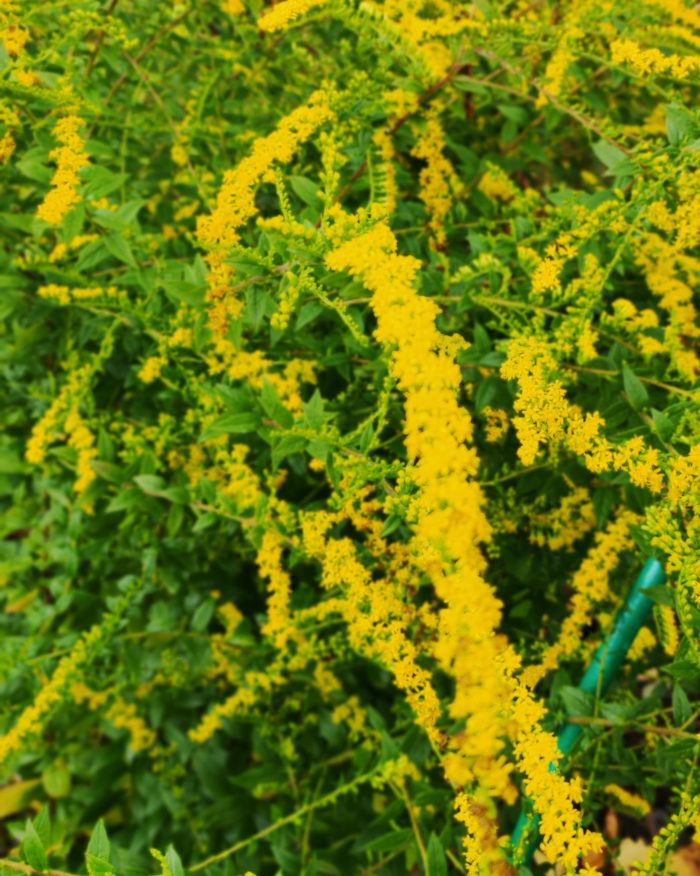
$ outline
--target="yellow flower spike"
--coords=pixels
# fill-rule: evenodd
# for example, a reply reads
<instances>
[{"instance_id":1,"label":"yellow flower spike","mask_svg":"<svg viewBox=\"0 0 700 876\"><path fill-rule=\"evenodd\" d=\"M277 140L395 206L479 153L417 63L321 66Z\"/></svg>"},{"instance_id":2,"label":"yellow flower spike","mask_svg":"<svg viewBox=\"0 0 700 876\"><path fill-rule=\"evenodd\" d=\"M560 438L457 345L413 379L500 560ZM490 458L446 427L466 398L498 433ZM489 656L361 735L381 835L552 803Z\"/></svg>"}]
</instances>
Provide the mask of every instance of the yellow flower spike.
<instances>
[{"instance_id":1,"label":"yellow flower spike","mask_svg":"<svg viewBox=\"0 0 700 876\"><path fill-rule=\"evenodd\" d=\"M462 379L452 357L442 352L441 336L435 326L436 304L414 292L413 283L419 264L415 258L396 254L396 240L387 225L381 221L370 230L336 248L326 255L326 263L332 270L347 270L362 281L372 294L371 305L377 318L376 337L392 351L392 371L406 398L405 440L409 458L416 461L415 478L419 491L413 505L415 562L432 578L437 596L446 606L441 612L435 658L456 678L456 694L450 710L452 717L466 720L465 732L453 743L471 763L472 777L493 796L513 799L513 790L501 752L507 721L512 715L518 766L525 775L526 791L542 814L543 848L551 861L562 855L574 865L582 851L599 847L603 840L581 829L568 782L556 773L549 773L549 763L557 761L556 739L538 727L544 711L514 674L521 663L510 645L494 633L501 620L501 602L481 576L485 563L479 547L491 534L482 510L481 489L471 480L477 471L477 455L466 445L473 435L470 415L457 404L456 391ZM427 716L417 713L419 722L428 729Z\"/></svg>"},{"instance_id":2,"label":"yellow flower spike","mask_svg":"<svg viewBox=\"0 0 700 876\"><path fill-rule=\"evenodd\" d=\"M258 26L262 31L273 32L285 29L298 18L315 8L324 5L327 0L282 0L274 5L272 9L258 19Z\"/></svg>"},{"instance_id":3,"label":"yellow flower spike","mask_svg":"<svg viewBox=\"0 0 700 876\"><path fill-rule=\"evenodd\" d=\"M206 257L209 270L207 298L210 303L209 311L210 325L216 335L223 336L228 323L239 316L242 310L242 302L230 294L230 286L234 271L225 261L227 249L239 241L239 228L257 213L254 198L255 188L265 177L275 162L282 164L290 161L299 147L326 121L333 116L328 104L328 94L322 89L313 93L306 104L294 110L279 122L274 132L255 141L249 155L240 162L236 169L226 172L218 194L215 209L207 216L199 216L197 220L197 236L200 243L211 250Z\"/></svg>"},{"instance_id":4,"label":"yellow flower spike","mask_svg":"<svg viewBox=\"0 0 700 876\"><path fill-rule=\"evenodd\" d=\"M53 132L60 145L51 151L50 156L57 164L51 183L51 188L37 209L37 216L51 225L58 225L78 200L77 190L79 183L78 171L88 163L88 158L84 150L84 144L79 133L82 123L81 119L75 115L69 115L57 121Z\"/></svg>"},{"instance_id":5,"label":"yellow flower spike","mask_svg":"<svg viewBox=\"0 0 700 876\"><path fill-rule=\"evenodd\" d=\"M603 789L606 793L612 795L625 808L632 811L641 817L643 817L651 811L651 806L646 800L637 794L630 792L616 784L608 784Z\"/></svg>"}]
</instances>

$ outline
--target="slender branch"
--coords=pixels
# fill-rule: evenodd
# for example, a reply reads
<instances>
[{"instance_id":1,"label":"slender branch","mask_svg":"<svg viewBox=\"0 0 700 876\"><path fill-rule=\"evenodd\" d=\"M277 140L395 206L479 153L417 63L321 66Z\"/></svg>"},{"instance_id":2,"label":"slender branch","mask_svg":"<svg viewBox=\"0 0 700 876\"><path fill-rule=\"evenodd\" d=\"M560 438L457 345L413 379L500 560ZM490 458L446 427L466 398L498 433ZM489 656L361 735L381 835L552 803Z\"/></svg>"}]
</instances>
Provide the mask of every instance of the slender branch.
<instances>
[{"instance_id":1,"label":"slender branch","mask_svg":"<svg viewBox=\"0 0 700 876\"><path fill-rule=\"evenodd\" d=\"M297 820L312 810L332 803L340 796L353 790L360 785L369 780L381 770L378 765L372 770L341 786L323 797L301 807L253 835L216 854L209 857L189 868L189 872L197 872L232 855L258 840L264 838L284 826Z\"/></svg>"},{"instance_id":2,"label":"slender branch","mask_svg":"<svg viewBox=\"0 0 700 876\"><path fill-rule=\"evenodd\" d=\"M128 59L133 63L139 64L143 59L160 40L164 36L179 25L193 10L190 6L189 8L158 30L154 35L142 48L133 59ZM123 72L117 79L105 99L103 106L107 106L114 96L124 83L128 76L128 72Z\"/></svg>"},{"instance_id":3,"label":"slender branch","mask_svg":"<svg viewBox=\"0 0 700 876\"><path fill-rule=\"evenodd\" d=\"M692 399L696 399L696 393L658 380L637 375L640 381L666 390L675 394L681 395ZM593 374L606 377L619 377L618 371L566 364L564 367L570 370Z\"/></svg>"},{"instance_id":4,"label":"slender branch","mask_svg":"<svg viewBox=\"0 0 700 876\"><path fill-rule=\"evenodd\" d=\"M89 59L88 65L85 76L89 79L95 64L97 56L104 40L105 34L105 29L100 29L97 34L97 40ZM110 16L114 10L119 0L111 0L110 4L105 13L106 18Z\"/></svg>"},{"instance_id":5,"label":"slender branch","mask_svg":"<svg viewBox=\"0 0 700 876\"><path fill-rule=\"evenodd\" d=\"M677 728L668 727L644 724L639 724L628 729L640 730L657 735L698 740L698 735L694 733L689 733ZM595 717L573 716L566 719L568 723L583 725L590 725L601 726L609 728L617 728L622 726L617 722L607 719Z\"/></svg>"},{"instance_id":6,"label":"slender branch","mask_svg":"<svg viewBox=\"0 0 700 876\"><path fill-rule=\"evenodd\" d=\"M446 85L465 69L465 64L461 60L454 63L443 77L428 88L418 97L416 107L402 116L386 129L388 134L392 135L397 131L427 102ZM362 176L367 167L369 161L365 158L352 175L349 181L336 195L335 202L340 202L346 197L355 181Z\"/></svg>"},{"instance_id":7,"label":"slender branch","mask_svg":"<svg viewBox=\"0 0 700 876\"><path fill-rule=\"evenodd\" d=\"M28 876L54 876L74 876L74 874L65 871L53 869L45 870L44 871L35 869L27 864L7 858L0 858L0 869L5 868L25 874Z\"/></svg>"},{"instance_id":8,"label":"slender branch","mask_svg":"<svg viewBox=\"0 0 700 876\"><path fill-rule=\"evenodd\" d=\"M613 145L627 156L631 154L629 150L608 135L593 122L573 108L560 102L554 94L534 81L533 85L539 93L548 99L550 103L562 112L570 116L580 124L593 132L602 139ZM513 75L525 78L524 72L516 68L490 50L479 48L472 49L477 55L497 64L502 68Z\"/></svg>"}]
</instances>

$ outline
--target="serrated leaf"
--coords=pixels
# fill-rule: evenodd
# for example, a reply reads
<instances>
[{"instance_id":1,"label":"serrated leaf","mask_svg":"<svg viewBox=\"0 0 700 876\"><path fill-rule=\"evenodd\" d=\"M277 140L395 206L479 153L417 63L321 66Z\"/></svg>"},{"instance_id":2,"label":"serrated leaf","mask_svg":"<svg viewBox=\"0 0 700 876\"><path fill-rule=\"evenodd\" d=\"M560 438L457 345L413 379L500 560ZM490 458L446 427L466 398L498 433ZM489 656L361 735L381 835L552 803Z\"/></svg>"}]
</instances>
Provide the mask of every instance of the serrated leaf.
<instances>
[{"instance_id":1,"label":"serrated leaf","mask_svg":"<svg viewBox=\"0 0 700 876\"><path fill-rule=\"evenodd\" d=\"M48 860L45 848L32 822L28 820L26 826L25 834L20 847L20 855L27 864L34 869L40 871L48 870Z\"/></svg>"},{"instance_id":2,"label":"serrated leaf","mask_svg":"<svg viewBox=\"0 0 700 876\"><path fill-rule=\"evenodd\" d=\"M109 860L110 845L103 819L99 819L93 828L90 839L88 844L87 851L96 857L105 860Z\"/></svg>"}]
</instances>

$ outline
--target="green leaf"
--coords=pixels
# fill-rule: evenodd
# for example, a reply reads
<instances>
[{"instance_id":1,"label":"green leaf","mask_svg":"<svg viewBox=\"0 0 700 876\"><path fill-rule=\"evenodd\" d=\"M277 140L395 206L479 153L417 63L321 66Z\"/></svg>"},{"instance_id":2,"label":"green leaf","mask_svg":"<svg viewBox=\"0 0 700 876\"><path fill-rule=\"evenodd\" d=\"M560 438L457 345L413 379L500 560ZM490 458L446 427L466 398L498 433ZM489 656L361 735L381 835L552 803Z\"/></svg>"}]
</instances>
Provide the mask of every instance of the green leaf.
<instances>
[{"instance_id":1,"label":"green leaf","mask_svg":"<svg viewBox=\"0 0 700 876\"><path fill-rule=\"evenodd\" d=\"M103 819L99 819L93 828L90 839L88 844L87 851L96 857L108 861L110 852L110 845Z\"/></svg>"},{"instance_id":2,"label":"green leaf","mask_svg":"<svg viewBox=\"0 0 700 876\"><path fill-rule=\"evenodd\" d=\"M152 495L160 495L167 485L161 477L154 475L138 475L133 478L134 482L140 487L143 492Z\"/></svg>"},{"instance_id":3,"label":"green leaf","mask_svg":"<svg viewBox=\"0 0 700 876\"><path fill-rule=\"evenodd\" d=\"M87 852L86 855L86 864L89 876L115 876L116 871L112 864L108 861L98 857L91 853Z\"/></svg>"},{"instance_id":4,"label":"green leaf","mask_svg":"<svg viewBox=\"0 0 700 876\"><path fill-rule=\"evenodd\" d=\"M167 848L165 857L172 876L185 876L185 871L179 855L171 843Z\"/></svg>"},{"instance_id":5,"label":"green leaf","mask_svg":"<svg viewBox=\"0 0 700 876\"><path fill-rule=\"evenodd\" d=\"M367 422L359 436L359 451L364 454L368 451L374 437L375 431L372 422Z\"/></svg>"},{"instance_id":6,"label":"green leaf","mask_svg":"<svg viewBox=\"0 0 700 876\"><path fill-rule=\"evenodd\" d=\"M313 429L318 431L322 429L325 421L323 401L317 388L309 401L303 405L304 409L304 418L308 425Z\"/></svg>"},{"instance_id":7,"label":"green leaf","mask_svg":"<svg viewBox=\"0 0 700 876\"><path fill-rule=\"evenodd\" d=\"M33 825L44 847L49 847L51 844L51 826L49 812L47 806L43 805L38 815L33 820Z\"/></svg>"},{"instance_id":8,"label":"green leaf","mask_svg":"<svg viewBox=\"0 0 700 876\"><path fill-rule=\"evenodd\" d=\"M220 398L229 412L235 412L250 411L253 405L252 396L248 387L238 388L230 387L223 384L217 384L215 388L217 394Z\"/></svg>"},{"instance_id":9,"label":"green leaf","mask_svg":"<svg viewBox=\"0 0 700 876\"><path fill-rule=\"evenodd\" d=\"M649 599L658 604L662 605L675 606L675 596L674 592L670 587L663 585L654 585L649 587L645 587L642 591Z\"/></svg>"},{"instance_id":10,"label":"green leaf","mask_svg":"<svg viewBox=\"0 0 700 876\"><path fill-rule=\"evenodd\" d=\"M294 421L292 414L285 408L280 399L275 388L269 381L265 380L263 384L263 388L260 397L260 402L265 412L269 418L285 428L291 427Z\"/></svg>"},{"instance_id":11,"label":"green leaf","mask_svg":"<svg viewBox=\"0 0 700 876\"><path fill-rule=\"evenodd\" d=\"M676 146L680 144L683 140L697 135L698 131L698 127L695 119L692 113L686 107L673 103L666 106L665 111L665 117L667 136L670 144Z\"/></svg>"},{"instance_id":12,"label":"green leaf","mask_svg":"<svg viewBox=\"0 0 700 876\"><path fill-rule=\"evenodd\" d=\"M298 330L311 322L324 312L324 306L315 300L306 303L302 306L297 317L295 325L295 329Z\"/></svg>"},{"instance_id":13,"label":"green leaf","mask_svg":"<svg viewBox=\"0 0 700 876\"><path fill-rule=\"evenodd\" d=\"M308 454L315 458L325 462L331 452L332 448L328 442L322 439L315 439L309 441L306 447L306 450Z\"/></svg>"},{"instance_id":14,"label":"green leaf","mask_svg":"<svg viewBox=\"0 0 700 876\"><path fill-rule=\"evenodd\" d=\"M103 238L103 242L109 253L120 261L123 262L131 267L136 268L137 264L130 246L128 242L118 233L112 233Z\"/></svg>"},{"instance_id":15,"label":"green leaf","mask_svg":"<svg viewBox=\"0 0 700 876\"><path fill-rule=\"evenodd\" d=\"M320 205L321 201L318 194L319 189L318 185L306 177L302 176L291 176L289 180L291 187L301 200L309 206L315 207Z\"/></svg>"},{"instance_id":16,"label":"green leaf","mask_svg":"<svg viewBox=\"0 0 700 876\"><path fill-rule=\"evenodd\" d=\"M386 520L383 525L380 535L381 538L385 538L392 534L402 523L402 518L397 515L390 515Z\"/></svg>"},{"instance_id":17,"label":"green leaf","mask_svg":"<svg viewBox=\"0 0 700 876\"><path fill-rule=\"evenodd\" d=\"M475 408L478 412L491 405L495 402L498 396L502 383L498 378L489 376L480 383L476 391L474 400Z\"/></svg>"},{"instance_id":18,"label":"green leaf","mask_svg":"<svg viewBox=\"0 0 700 876\"><path fill-rule=\"evenodd\" d=\"M431 833L427 847L427 876L447 876L447 863L444 851L439 839L434 833Z\"/></svg>"},{"instance_id":19,"label":"green leaf","mask_svg":"<svg viewBox=\"0 0 700 876\"><path fill-rule=\"evenodd\" d=\"M245 296L246 300L246 309L245 313L246 321L256 332L262 324L264 317L273 313L275 309L275 305L271 295L264 289L254 286L246 290Z\"/></svg>"},{"instance_id":20,"label":"green leaf","mask_svg":"<svg viewBox=\"0 0 700 876\"><path fill-rule=\"evenodd\" d=\"M192 616L191 625L192 629L198 632L203 632L207 627L215 611L215 604L213 600L207 600L199 605Z\"/></svg>"},{"instance_id":21,"label":"green leaf","mask_svg":"<svg viewBox=\"0 0 700 876\"><path fill-rule=\"evenodd\" d=\"M405 829L393 830L363 845L363 850L374 852L389 852L397 850L407 845L413 841L413 831L407 828Z\"/></svg>"},{"instance_id":22,"label":"green leaf","mask_svg":"<svg viewBox=\"0 0 700 876\"><path fill-rule=\"evenodd\" d=\"M128 178L128 174L124 173L115 173L99 165L92 164L83 170L81 175L88 182L84 190L84 194L95 199L99 199L111 193L120 187Z\"/></svg>"},{"instance_id":23,"label":"green leaf","mask_svg":"<svg viewBox=\"0 0 700 876\"><path fill-rule=\"evenodd\" d=\"M286 435L273 445L272 454L272 466L275 470L283 460L293 454L304 450L307 444L307 440L304 436L290 435Z\"/></svg>"},{"instance_id":24,"label":"green leaf","mask_svg":"<svg viewBox=\"0 0 700 876\"><path fill-rule=\"evenodd\" d=\"M25 834L20 847L20 854L24 861L31 867L36 870L43 871L48 869L48 860L45 848L33 823L28 819L26 826Z\"/></svg>"},{"instance_id":25,"label":"green leaf","mask_svg":"<svg viewBox=\"0 0 700 876\"><path fill-rule=\"evenodd\" d=\"M692 717L692 708L685 692L678 682L674 686L672 696L672 707L674 722L679 726L683 725Z\"/></svg>"},{"instance_id":26,"label":"green leaf","mask_svg":"<svg viewBox=\"0 0 700 876\"><path fill-rule=\"evenodd\" d=\"M63 760L58 760L43 770L42 775L42 784L47 794L51 797L56 799L66 797L70 793L71 785L71 774Z\"/></svg>"},{"instance_id":27,"label":"green leaf","mask_svg":"<svg viewBox=\"0 0 700 876\"><path fill-rule=\"evenodd\" d=\"M143 503L143 496L138 490L127 488L120 491L109 503L105 509L107 513L114 513L126 510L130 510L139 506Z\"/></svg>"},{"instance_id":28,"label":"green leaf","mask_svg":"<svg viewBox=\"0 0 700 876\"><path fill-rule=\"evenodd\" d=\"M670 440L673 434L675 427L671 419L664 413L654 408L651 411L654 428L659 437L662 441L666 441Z\"/></svg>"},{"instance_id":29,"label":"green leaf","mask_svg":"<svg viewBox=\"0 0 700 876\"><path fill-rule=\"evenodd\" d=\"M693 662L685 660L679 660L661 667L662 670L676 679L681 680L693 680L697 679L698 671L697 667Z\"/></svg>"},{"instance_id":30,"label":"green leaf","mask_svg":"<svg viewBox=\"0 0 700 876\"><path fill-rule=\"evenodd\" d=\"M172 276L172 271L161 279L161 287L165 292L175 303L179 303L183 302L195 308L201 308L205 299L206 283L188 281L183 279L181 269L176 276Z\"/></svg>"},{"instance_id":31,"label":"green leaf","mask_svg":"<svg viewBox=\"0 0 700 876\"><path fill-rule=\"evenodd\" d=\"M171 487L166 489L165 489L157 495L173 503L181 505L186 504L190 501L190 494L186 487Z\"/></svg>"},{"instance_id":32,"label":"green leaf","mask_svg":"<svg viewBox=\"0 0 700 876\"><path fill-rule=\"evenodd\" d=\"M40 783L38 779L31 779L7 784L0 789L0 819L4 819L15 814L25 810L30 799L40 794Z\"/></svg>"},{"instance_id":33,"label":"green leaf","mask_svg":"<svg viewBox=\"0 0 700 876\"><path fill-rule=\"evenodd\" d=\"M645 386L629 367L626 363L623 363L622 372L624 389L632 407L636 410L640 410L648 403L649 397Z\"/></svg>"},{"instance_id":34,"label":"green leaf","mask_svg":"<svg viewBox=\"0 0 700 876\"><path fill-rule=\"evenodd\" d=\"M200 436L199 441L203 442L224 434L243 434L255 432L260 424L260 418L256 413L248 411L243 411L235 413L228 413L219 417L207 426Z\"/></svg>"},{"instance_id":35,"label":"green leaf","mask_svg":"<svg viewBox=\"0 0 700 876\"><path fill-rule=\"evenodd\" d=\"M37 147L25 151L16 164L17 169L27 178L44 185L49 184L52 176L52 169L46 163L47 155L44 147Z\"/></svg>"},{"instance_id":36,"label":"green leaf","mask_svg":"<svg viewBox=\"0 0 700 876\"><path fill-rule=\"evenodd\" d=\"M593 150L597 158L611 171L615 169L623 162L627 160L625 154L617 147L605 140L601 140L593 145Z\"/></svg>"},{"instance_id":37,"label":"green leaf","mask_svg":"<svg viewBox=\"0 0 700 876\"><path fill-rule=\"evenodd\" d=\"M568 715L573 716L588 716L593 714L595 700L591 694L573 686L563 686L558 690L565 708Z\"/></svg>"},{"instance_id":38,"label":"green leaf","mask_svg":"<svg viewBox=\"0 0 700 876\"><path fill-rule=\"evenodd\" d=\"M122 231L135 224L135 220L138 213L144 204L143 200L132 200L121 207L116 211L105 209L96 210L93 217L93 221L98 225L107 229L117 231Z\"/></svg>"},{"instance_id":39,"label":"green leaf","mask_svg":"<svg viewBox=\"0 0 700 876\"><path fill-rule=\"evenodd\" d=\"M121 484L124 479L124 472L120 467L111 463L100 460L92 460L91 467L99 477L112 483Z\"/></svg>"}]
</instances>

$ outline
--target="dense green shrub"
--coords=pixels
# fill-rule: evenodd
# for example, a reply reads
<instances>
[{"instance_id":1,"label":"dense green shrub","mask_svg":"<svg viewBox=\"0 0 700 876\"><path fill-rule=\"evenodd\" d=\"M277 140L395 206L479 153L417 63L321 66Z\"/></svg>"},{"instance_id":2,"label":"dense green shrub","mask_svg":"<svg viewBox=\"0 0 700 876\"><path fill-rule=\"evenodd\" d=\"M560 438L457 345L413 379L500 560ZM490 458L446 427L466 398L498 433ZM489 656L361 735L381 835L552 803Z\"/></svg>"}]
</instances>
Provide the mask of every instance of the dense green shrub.
<instances>
[{"instance_id":1,"label":"dense green shrub","mask_svg":"<svg viewBox=\"0 0 700 876\"><path fill-rule=\"evenodd\" d=\"M693 299L700 272L700 123L696 111L700 14L681 0L474 0L315 0L140 3L134 1L6 2L0 3L0 174L3 418L0 488L2 495L2 862L6 870L106 873L317 874L493 873L619 869L618 840L604 833L606 812L625 814L622 832L653 844L642 872L661 873L687 827L700 830L696 694L700 669L698 327ZM668 578L644 593L654 606L609 690L576 687L592 654L607 638L636 574L649 556L662 562ZM558 758L555 733L564 723L584 730L571 756ZM509 842L519 818L532 836L539 815L540 849L531 864L526 841Z\"/></svg>"}]
</instances>

